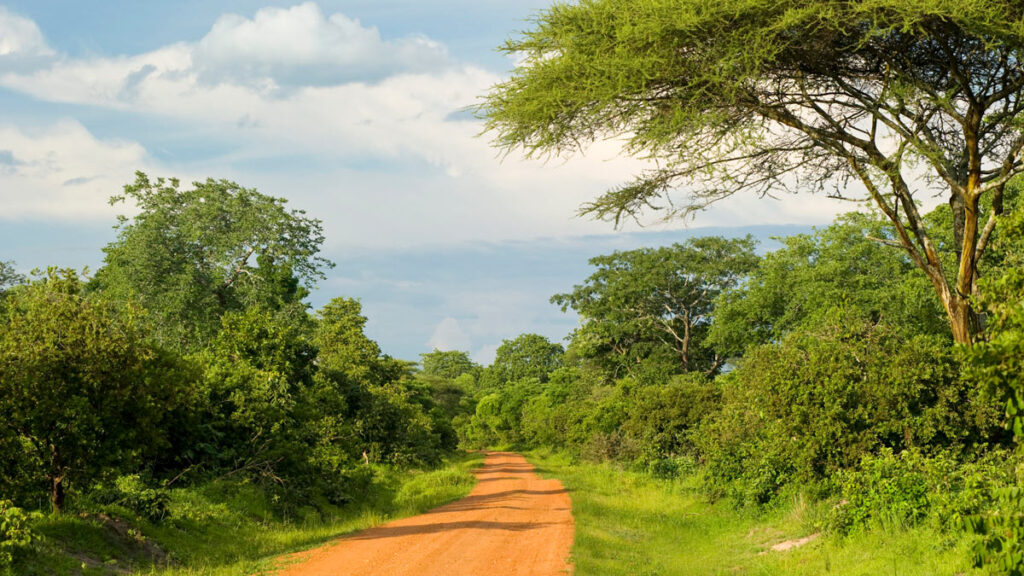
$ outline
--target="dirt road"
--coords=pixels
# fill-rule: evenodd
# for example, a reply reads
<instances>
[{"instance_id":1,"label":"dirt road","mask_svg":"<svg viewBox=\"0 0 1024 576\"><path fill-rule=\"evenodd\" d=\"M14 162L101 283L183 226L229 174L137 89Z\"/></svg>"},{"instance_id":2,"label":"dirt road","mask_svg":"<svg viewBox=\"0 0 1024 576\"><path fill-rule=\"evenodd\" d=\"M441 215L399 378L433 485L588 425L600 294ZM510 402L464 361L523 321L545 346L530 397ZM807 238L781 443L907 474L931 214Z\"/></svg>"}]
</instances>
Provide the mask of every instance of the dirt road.
<instances>
[{"instance_id":1,"label":"dirt road","mask_svg":"<svg viewBox=\"0 0 1024 576\"><path fill-rule=\"evenodd\" d=\"M487 454L484 465L475 472L479 481L468 497L422 515L397 521L345 537L334 543L305 554L300 562L281 571L279 576L357 576L362 575L415 576L537 576L570 574L572 570L568 558L574 535L569 496L558 480L543 480L535 474L531 465L519 454L494 452Z\"/></svg>"}]
</instances>

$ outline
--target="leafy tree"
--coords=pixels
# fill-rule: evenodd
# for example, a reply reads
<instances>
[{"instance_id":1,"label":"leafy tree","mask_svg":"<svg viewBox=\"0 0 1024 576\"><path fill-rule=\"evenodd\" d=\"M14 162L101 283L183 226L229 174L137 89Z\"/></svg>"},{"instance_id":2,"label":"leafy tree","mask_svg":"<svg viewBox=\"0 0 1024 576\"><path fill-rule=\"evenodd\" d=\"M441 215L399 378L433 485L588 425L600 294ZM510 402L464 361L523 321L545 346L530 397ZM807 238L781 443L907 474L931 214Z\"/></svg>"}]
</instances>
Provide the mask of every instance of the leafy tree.
<instances>
[{"instance_id":1,"label":"leafy tree","mask_svg":"<svg viewBox=\"0 0 1024 576\"><path fill-rule=\"evenodd\" d=\"M434 348L433 352L421 354L422 374L429 376L434 376L454 380L463 374L472 373L480 368L470 358L469 353L464 351L441 351Z\"/></svg>"},{"instance_id":2,"label":"leafy tree","mask_svg":"<svg viewBox=\"0 0 1024 576\"><path fill-rule=\"evenodd\" d=\"M444 450L454 448L454 431L440 429L439 422L432 418L423 404L426 398L418 397L417 391L399 382L391 382L366 388L361 409L353 415L355 432L359 446L370 462L385 462L404 466L437 464Z\"/></svg>"},{"instance_id":3,"label":"leafy tree","mask_svg":"<svg viewBox=\"0 0 1024 576\"><path fill-rule=\"evenodd\" d=\"M550 342L546 337L536 334L523 334L513 339L504 340L497 350L494 362L484 373L481 380L484 387L490 387L528 378L534 378L542 382L546 382L549 374L561 366L564 350L561 345Z\"/></svg>"},{"instance_id":4,"label":"leafy tree","mask_svg":"<svg viewBox=\"0 0 1024 576\"><path fill-rule=\"evenodd\" d=\"M925 274L944 307L955 341L970 343L980 327L971 306L981 260L999 220L1006 183L1022 170L1024 81L1020 68L1024 50L1024 7L1010 0L910 2L903 0L732 0L710 3L700 0L583 0L577 3L559 3L537 17L534 28L502 48L521 59L511 79L497 86L479 109L502 147L537 154L574 151L590 141L620 136L629 154L658 160L658 166L585 207L585 212L616 220L651 207L668 207L666 215L688 214L742 190L765 195L781 190L827 191L836 196L855 195L845 185L858 182L896 230L894 241ZM948 270L917 202L936 193L947 197L954 233L954 270ZM691 195L673 200L671 190L682 183Z\"/></svg>"},{"instance_id":5,"label":"leafy tree","mask_svg":"<svg viewBox=\"0 0 1024 576\"><path fill-rule=\"evenodd\" d=\"M204 368L202 383L203 406L202 437L196 440L196 445L208 453L202 455L218 469L259 479L277 481L282 475L282 469L293 463L300 421L297 407L305 390L311 383L316 352L307 329L274 312L254 307L243 311L232 311L223 315L221 329L208 348L196 356Z\"/></svg>"},{"instance_id":6,"label":"leafy tree","mask_svg":"<svg viewBox=\"0 0 1024 576\"><path fill-rule=\"evenodd\" d=\"M287 210L283 199L270 197L228 181L211 179L194 183L192 189L182 190L178 179L151 181L145 174L137 173L135 183L125 186L123 194L112 197L112 203L132 203L140 210L133 218L119 217L118 238L106 247L105 266L96 274L95 286L115 299L137 299L156 318L156 336L162 345L183 351L197 351L210 341L220 326L220 317L227 311L254 305L275 307L301 301L310 286L331 263L316 255L323 241L321 223L297 210Z\"/></svg>"},{"instance_id":7,"label":"leafy tree","mask_svg":"<svg viewBox=\"0 0 1024 576\"><path fill-rule=\"evenodd\" d=\"M183 376L176 363L146 344L146 334L140 327L142 311L131 307L117 308L107 301L82 296L82 282L73 270L51 270L43 277L7 294L0 329L0 412L4 415L0 425L30 451L32 462L46 480L54 511L63 510L67 486L87 482L107 469L125 469L166 444L161 427L161 416L176 403Z\"/></svg>"},{"instance_id":8,"label":"leafy tree","mask_svg":"<svg viewBox=\"0 0 1024 576\"><path fill-rule=\"evenodd\" d=\"M348 449L368 461L393 463L405 465L435 463L443 450L454 448L456 438L448 416L435 404L433 390L418 384L413 378L414 363L398 360L382 354L378 344L364 335L366 320L358 300L338 297L333 299L318 312L314 342L319 348L316 362L319 372L316 382L319 396L334 398L328 406L343 399L344 409L338 406L336 411L310 409L315 413L320 430L336 430L336 435L324 437L321 444L334 442L336 452L346 449L338 440L350 442Z\"/></svg>"},{"instance_id":9,"label":"leafy tree","mask_svg":"<svg viewBox=\"0 0 1024 576\"><path fill-rule=\"evenodd\" d=\"M695 238L670 247L646 248L597 257L589 261L598 270L570 293L555 295L551 300L565 310L572 308L580 314L584 323L575 337L592 347L591 355L616 357L628 369L661 349L669 350L678 368L683 371L704 371L710 375L720 368L725 358L706 345L706 335L711 322L715 298L734 287L755 268L758 258L754 253L755 241L749 237L731 240L718 237Z\"/></svg>"},{"instance_id":10,"label":"leafy tree","mask_svg":"<svg viewBox=\"0 0 1024 576\"><path fill-rule=\"evenodd\" d=\"M882 321L909 334L948 334L940 302L927 291L927 281L918 274L906 254L877 240L891 238L892 230L886 221L868 214L850 213L841 216L831 225L808 234L798 234L782 239L783 247L765 255L757 268L739 289L722 293L715 303L715 319L708 337L711 346L729 356L739 356L750 346L779 341L793 331L819 322L822 315L831 313L836 306Z\"/></svg>"},{"instance_id":11,"label":"leafy tree","mask_svg":"<svg viewBox=\"0 0 1024 576\"><path fill-rule=\"evenodd\" d=\"M339 297L333 299L318 311L315 341L319 349L318 362L320 369L328 373L333 373L352 382L365 382L371 380L381 384L381 351L377 343L366 336L364 332L367 319L362 313L361 303L355 299Z\"/></svg>"}]
</instances>

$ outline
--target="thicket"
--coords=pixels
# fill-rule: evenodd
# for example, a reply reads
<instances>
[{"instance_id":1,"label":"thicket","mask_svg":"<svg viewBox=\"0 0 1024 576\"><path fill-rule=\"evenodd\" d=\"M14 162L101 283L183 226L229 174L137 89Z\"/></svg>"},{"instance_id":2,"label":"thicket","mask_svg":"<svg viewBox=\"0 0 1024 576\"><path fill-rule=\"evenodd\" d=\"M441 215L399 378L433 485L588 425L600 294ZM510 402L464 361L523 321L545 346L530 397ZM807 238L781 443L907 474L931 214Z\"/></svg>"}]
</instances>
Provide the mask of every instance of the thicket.
<instances>
[{"instance_id":1,"label":"thicket","mask_svg":"<svg viewBox=\"0 0 1024 576\"><path fill-rule=\"evenodd\" d=\"M303 300L329 263L317 255L323 238L319 221L286 208L285 202L226 181L197 182L188 190L175 181L155 180L140 174L119 198L136 206L136 216L120 219L117 239L106 248L104 265L91 277L80 271L53 268L24 279L7 263L0 264L0 502L0 568L32 552L32 510L73 511L90 516L111 506L156 524L167 516L171 490L212 485L251 487L263 494L275 514L287 516L306 510L360 503L375 492L381 466L402 469L431 467L455 449L458 440L451 422L463 392L457 385L432 386L429 380L417 377L414 364L389 357L364 333L365 321L359 301L339 296L316 312Z\"/></svg>"}]
</instances>

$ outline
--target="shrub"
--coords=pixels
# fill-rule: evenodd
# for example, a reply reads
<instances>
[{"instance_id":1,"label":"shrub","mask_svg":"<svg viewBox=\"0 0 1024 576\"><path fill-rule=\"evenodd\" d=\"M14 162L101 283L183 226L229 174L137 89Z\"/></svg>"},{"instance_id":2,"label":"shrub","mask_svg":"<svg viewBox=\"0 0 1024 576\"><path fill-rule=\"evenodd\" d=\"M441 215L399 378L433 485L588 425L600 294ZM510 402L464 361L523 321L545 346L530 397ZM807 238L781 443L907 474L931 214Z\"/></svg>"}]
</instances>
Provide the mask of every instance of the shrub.
<instances>
[{"instance_id":1,"label":"shrub","mask_svg":"<svg viewBox=\"0 0 1024 576\"><path fill-rule=\"evenodd\" d=\"M119 476L109 485L97 485L92 494L93 499L102 504L112 504L120 506L140 516L155 522L162 520L167 514L170 501L170 494L166 489L149 486L138 474Z\"/></svg>"},{"instance_id":2,"label":"shrub","mask_svg":"<svg viewBox=\"0 0 1024 576\"><path fill-rule=\"evenodd\" d=\"M711 493L732 495L744 503L768 503L783 486L793 481L819 491L828 487L825 481L839 471L855 468L864 457L886 447L896 451L917 447L929 453L942 449L958 450L994 436L1000 425L997 407L980 399L980 392L961 377L948 341L935 336L909 336L890 326L836 309L811 329L791 334L781 342L753 348L739 368L722 378L722 410L706 420L695 439L706 464Z\"/></svg>"},{"instance_id":3,"label":"shrub","mask_svg":"<svg viewBox=\"0 0 1024 576\"><path fill-rule=\"evenodd\" d=\"M885 447L876 455L865 455L858 468L840 472L835 479L841 504L833 509L828 522L829 529L842 533L864 528L872 521L903 527L930 520L941 530L950 530L959 527L988 507L993 487L1006 485L1013 478L1012 464L1003 452L996 450L977 462L962 462L952 454L941 452L929 457L915 448L896 453Z\"/></svg>"},{"instance_id":4,"label":"shrub","mask_svg":"<svg viewBox=\"0 0 1024 576\"><path fill-rule=\"evenodd\" d=\"M30 526L30 522L33 516L20 508L14 507L12 501L0 499L0 568L12 563L17 552L31 543L35 538Z\"/></svg>"},{"instance_id":5,"label":"shrub","mask_svg":"<svg viewBox=\"0 0 1024 576\"><path fill-rule=\"evenodd\" d=\"M691 373L686 375L674 377L667 385L642 386L633 391L627 418L623 425L624 433L642 446L642 461L651 463L663 460L672 460L684 455L693 456L696 450L693 441L692 435L702 420L717 409L720 399L719 388L700 374Z\"/></svg>"},{"instance_id":6,"label":"shrub","mask_svg":"<svg viewBox=\"0 0 1024 576\"><path fill-rule=\"evenodd\" d=\"M1024 576L1024 511L1024 491L1019 484L1014 486L1006 486L992 491L993 504L986 512L967 517L965 524L974 533L980 536L973 548L975 567L990 566L1009 576Z\"/></svg>"}]
</instances>

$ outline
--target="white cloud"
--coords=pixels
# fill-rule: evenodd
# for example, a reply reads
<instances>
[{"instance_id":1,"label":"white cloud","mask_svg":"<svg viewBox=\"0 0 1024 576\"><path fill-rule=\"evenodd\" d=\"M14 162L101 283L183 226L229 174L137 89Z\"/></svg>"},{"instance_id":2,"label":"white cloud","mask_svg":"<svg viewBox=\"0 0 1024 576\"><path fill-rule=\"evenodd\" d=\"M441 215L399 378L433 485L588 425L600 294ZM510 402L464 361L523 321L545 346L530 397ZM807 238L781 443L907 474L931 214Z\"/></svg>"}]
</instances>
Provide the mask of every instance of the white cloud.
<instances>
[{"instance_id":1,"label":"white cloud","mask_svg":"<svg viewBox=\"0 0 1024 576\"><path fill-rule=\"evenodd\" d=\"M195 47L195 59L202 78L215 83L230 80L247 84L273 81L282 85L326 85L352 81L375 80L402 72L438 69L448 64L448 54L444 46L423 36L409 36L386 42L376 28L363 26L359 21L338 13L326 17L315 3L308 2L286 9L270 7L259 10L251 19L235 14L225 15L218 19L210 31Z\"/></svg>"},{"instance_id":2,"label":"white cloud","mask_svg":"<svg viewBox=\"0 0 1024 576\"><path fill-rule=\"evenodd\" d=\"M450 317L446 317L436 326L432 335L426 344L429 348L445 351L456 350L467 350L471 347L471 342L469 338L462 329L458 321L454 318Z\"/></svg>"},{"instance_id":3,"label":"white cloud","mask_svg":"<svg viewBox=\"0 0 1024 576\"><path fill-rule=\"evenodd\" d=\"M497 350L500 346L500 344L492 344L483 346L471 355L471 357L474 362L483 366L487 366L492 365L496 356Z\"/></svg>"},{"instance_id":4,"label":"white cloud","mask_svg":"<svg viewBox=\"0 0 1024 576\"><path fill-rule=\"evenodd\" d=\"M27 57L50 56L54 54L53 50L49 47L36 23L29 19L15 15L4 7L0 5L0 59L18 57Z\"/></svg>"},{"instance_id":5,"label":"white cloud","mask_svg":"<svg viewBox=\"0 0 1024 576\"><path fill-rule=\"evenodd\" d=\"M208 134L225 143L221 154L201 161L202 170L211 176L231 178L274 195L284 195L324 220L331 244L392 247L600 233L611 230L608 224L574 218L578 206L631 177L644 163L619 157L617 142L599 142L582 158L544 163L512 156L501 162L476 123L452 115L472 105L501 77L485 70L450 62L444 47L423 37L382 38L379 32L341 14L324 15L314 3L307 3L288 9L264 8L250 18L234 15L220 17L200 42L172 44L144 54L104 58L61 58L31 71L0 73L0 85L44 100L91 105L170 119L199 140ZM848 205L804 196L781 203L744 197L699 215L696 225L823 222ZM261 169L265 161L297 157L326 167L314 172Z\"/></svg>"},{"instance_id":6,"label":"white cloud","mask_svg":"<svg viewBox=\"0 0 1024 576\"><path fill-rule=\"evenodd\" d=\"M23 130L13 126L0 126L0 201L4 208L0 215L1 219L38 218L59 218L72 219L109 218L124 211L123 207L111 208L107 201L110 196L118 192L124 184L131 181L135 170L147 168L146 151L135 142L101 141L76 122L67 120L41 130Z\"/></svg>"}]
</instances>

